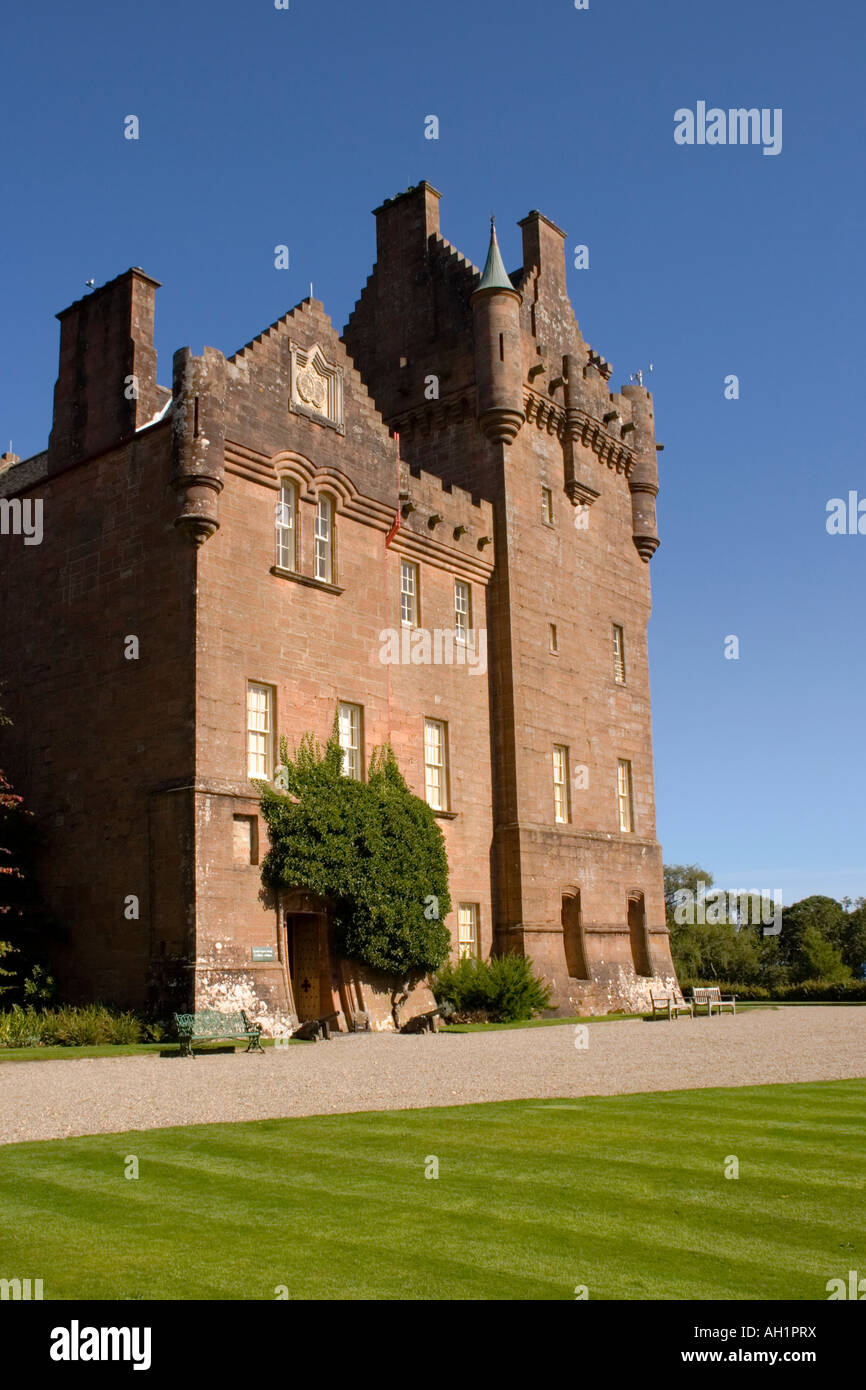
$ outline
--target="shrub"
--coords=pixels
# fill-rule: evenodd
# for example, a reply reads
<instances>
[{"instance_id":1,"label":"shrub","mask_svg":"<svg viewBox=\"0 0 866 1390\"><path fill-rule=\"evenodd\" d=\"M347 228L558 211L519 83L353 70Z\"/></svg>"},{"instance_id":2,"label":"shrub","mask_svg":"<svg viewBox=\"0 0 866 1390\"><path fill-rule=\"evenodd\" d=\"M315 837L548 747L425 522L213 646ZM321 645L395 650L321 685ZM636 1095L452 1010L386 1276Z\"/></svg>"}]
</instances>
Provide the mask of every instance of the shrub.
<instances>
[{"instance_id":1,"label":"shrub","mask_svg":"<svg viewBox=\"0 0 866 1390\"><path fill-rule=\"evenodd\" d=\"M866 1002L866 980L831 981L823 980L809 980L798 983L767 987L735 981L729 982L712 979L681 981L682 988L687 991L694 987L719 987L723 995L732 994L744 1002L770 1000L800 1002Z\"/></svg>"},{"instance_id":2,"label":"shrub","mask_svg":"<svg viewBox=\"0 0 866 1390\"><path fill-rule=\"evenodd\" d=\"M366 783L342 776L343 753L335 730L324 749L307 734L291 760L282 739L280 779L287 795L259 782L271 845L262 867L262 880L273 889L305 888L328 899L332 905L337 950L342 955L397 976L423 975L441 965L450 949L450 934L443 921L451 909L444 838L431 808L408 789L389 747L374 753Z\"/></svg>"},{"instance_id":3,"label":"shrub","mask_svg":"<svg viewBox=\"0 0 866 1390\"><path fill-rule=\"evenodd\" d=\"M546 982L534 974L530 960L521 955L496 956L485 962L472 959L461 960L456 965L446 964L435 977L432 984L437 1004L447 1003L460 1015L481 1011L495 1021L518 1021L528 1019L546 1007L550 1001L551 989Z\"/></svg>"},{"instance_id":4,"label":"shrub","mask_svg":"<svg viewBox=\"0 0 866 1390\"><path fill-rule=\"evenodd\" d=\"M100 1003L79 1007L66 1006L55 1009L38 1010L31 1005L24 1007L15 1004L11 1010L0 1014L0 1047L60 1046L77 1046L107 1044L116 1045L133 1044L142 1040L145 1026L134 1014L127 1012L115 1012Z\"/></svg>"}]
</instances>

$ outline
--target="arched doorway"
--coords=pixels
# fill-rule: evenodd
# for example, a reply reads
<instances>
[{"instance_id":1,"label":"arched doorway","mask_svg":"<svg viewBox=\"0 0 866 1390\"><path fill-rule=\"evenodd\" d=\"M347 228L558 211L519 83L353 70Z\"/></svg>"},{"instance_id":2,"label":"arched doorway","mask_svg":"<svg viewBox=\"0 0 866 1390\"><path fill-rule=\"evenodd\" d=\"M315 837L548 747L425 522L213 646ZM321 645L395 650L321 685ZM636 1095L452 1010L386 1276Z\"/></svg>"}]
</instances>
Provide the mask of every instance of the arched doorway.
<instances>
[{"instance_id":1,"label":"arched doorway","mask_svg":"<svg viewBox=\"0 0 866 1390\"><path fill-rule=\"evenodd\" d=\"M584 931L582 921L580 889L567 889L562 895L561 918L565 959L569 977L582 980L589 979L589 971L586 957Z\"/></svg>"},{"instance_id":2,"label":"arched doorway","mask_svg":"<svg viewBox=\"0 0 866 1390\"><path fill-rule=\"evenodd\" d=\"M628 896L628 921L631 951L635 971L639 975L650 976L654 973L652 963L646 918L645 898L643 892L634 889Z\"/></svg>"}]
</instances>

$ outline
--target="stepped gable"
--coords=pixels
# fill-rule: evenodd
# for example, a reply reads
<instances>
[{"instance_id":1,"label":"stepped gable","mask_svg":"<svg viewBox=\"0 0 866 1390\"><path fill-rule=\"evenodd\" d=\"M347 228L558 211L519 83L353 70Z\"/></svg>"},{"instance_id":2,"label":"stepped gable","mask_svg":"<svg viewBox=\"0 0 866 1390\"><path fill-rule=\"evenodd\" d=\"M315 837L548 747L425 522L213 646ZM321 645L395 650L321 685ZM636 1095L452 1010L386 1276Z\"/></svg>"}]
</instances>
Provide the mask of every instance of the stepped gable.
<instances>
[{"instance_id":1,"label":"stepped gable","mask_svg":"<svg viewBox=\"0 0 866 1390\"><path fill-rule=\"evenodd\" d=\"M226 431L228 440L270 458L289 449L329 467L346 473L363 494L394 503L397 478L397 446L321 302L309 296L227 359ZM316 389L308 400L304 395L305 385ZM304 374L308 369L315 380L304 382ZM317 362L325 375L318 377Z\"/></svg>"}]
</instances>

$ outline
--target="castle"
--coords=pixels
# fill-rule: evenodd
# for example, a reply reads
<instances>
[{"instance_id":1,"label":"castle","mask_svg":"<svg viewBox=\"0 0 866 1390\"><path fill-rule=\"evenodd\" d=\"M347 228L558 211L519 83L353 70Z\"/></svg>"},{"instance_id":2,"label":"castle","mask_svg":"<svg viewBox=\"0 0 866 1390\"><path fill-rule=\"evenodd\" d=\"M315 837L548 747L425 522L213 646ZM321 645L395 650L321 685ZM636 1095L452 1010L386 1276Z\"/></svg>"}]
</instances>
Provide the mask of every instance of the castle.
<instances>
[{"instance_id":1,"label":"castle","mask_svg":"<svg viewBox=\"0 0 866 1390\"><path fill-rule=\"evenodd\" d=\"M439 193L424 181L377 208L377 260L341 339L318 301L309 297L230 358L213 348L175 352L171 388L158 384L153 332L156 281L135 267L62 311L59 368L48 450L22 462L10 453L0 459L2 602L0 669L9 729L0 761L41 825L40 893L65 932L54 966L69 999L105 998L129 1007L244 1007L274 1028L334 1012L339 1027L394 1027L394 983L336 955L327 904L305 888L272 896L260 882L266 835L252 779L275 776L278 737L328 736L337 710L346 776L364 776L371 749L389 739L410 787L436 810L449 854L454 955L524 952L553 984L553 1006L565 1013L640 1009L675 979L665 922L662 864L655 826L647 641L658 474L652 396L638 383L610 392L610 366L583 341L566 291L564 233L537 210L522 220L523 268L507 274L493 228L483 274L439 234ZM42 544L15 535L16 503L42 499Z\"/></svg>"}]
</instances>

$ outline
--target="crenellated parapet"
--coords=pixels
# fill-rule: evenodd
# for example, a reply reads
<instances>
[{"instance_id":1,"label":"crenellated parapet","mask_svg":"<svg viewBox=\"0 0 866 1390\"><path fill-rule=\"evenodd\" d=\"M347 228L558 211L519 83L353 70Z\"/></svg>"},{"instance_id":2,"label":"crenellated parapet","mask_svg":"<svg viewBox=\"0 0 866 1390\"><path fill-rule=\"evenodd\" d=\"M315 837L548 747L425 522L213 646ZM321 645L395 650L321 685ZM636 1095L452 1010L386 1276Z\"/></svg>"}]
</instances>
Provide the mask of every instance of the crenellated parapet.
<instances>
[{"instance_id":1,"label":"crenellated parapet","mask_svg":"<svg viewBox=\"0 0 866 1390\"><path fill-rule=\"evenodd\" d=\"M174 524L198 546L211 537L219 527L218 499L224 485L225 459L225 426L226 360L218 350L206 347L201 357L194 356L189 348L178 349L173 358L172 448L172 483L178 493L181 509Z\"/></svg>"}]
</instances>

